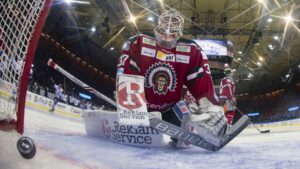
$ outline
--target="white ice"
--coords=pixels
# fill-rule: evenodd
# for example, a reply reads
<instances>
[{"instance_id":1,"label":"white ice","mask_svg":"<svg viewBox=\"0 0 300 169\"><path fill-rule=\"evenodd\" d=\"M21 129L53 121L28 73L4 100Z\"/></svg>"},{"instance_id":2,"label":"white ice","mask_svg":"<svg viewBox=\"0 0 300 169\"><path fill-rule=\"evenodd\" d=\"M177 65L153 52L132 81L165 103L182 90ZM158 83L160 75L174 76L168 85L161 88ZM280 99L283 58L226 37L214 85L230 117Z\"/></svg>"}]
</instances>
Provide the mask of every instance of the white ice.
<instances>
[{"instance_id":1,"label":"white ice","mask_svg":"<svg viewBox=\"0 0 300 169\"><path fill-rule=\"evenodd\" d=\"M218 152L211 152L195 147L188 149L174 149L170 147L156 148L140 148L117 144L103 139L93 138L86 136L83 122L66 119L49 114L45 112L38 112L30 109L26 109L25 125L25 135L34 139L37 147L37 154L32 160L24 160L18 153L16 149L16 142L19 136L15 133L0 132L0 169L212 169L300 169L300 126L268 128L272 131L267 134L260 134L254 129L247 129L224 148Z\"/></svg>"}]
</instances>

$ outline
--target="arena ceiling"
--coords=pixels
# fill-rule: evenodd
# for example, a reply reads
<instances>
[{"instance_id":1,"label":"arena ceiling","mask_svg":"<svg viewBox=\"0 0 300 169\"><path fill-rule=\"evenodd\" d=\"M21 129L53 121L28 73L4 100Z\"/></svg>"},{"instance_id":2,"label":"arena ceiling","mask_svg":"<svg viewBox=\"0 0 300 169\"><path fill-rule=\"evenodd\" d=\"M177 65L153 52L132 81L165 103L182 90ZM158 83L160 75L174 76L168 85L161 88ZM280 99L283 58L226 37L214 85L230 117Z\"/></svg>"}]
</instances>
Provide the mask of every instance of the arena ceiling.
<instances>
[{"instance_id":1,"label":"arena ceiling","mask_svg":"<svg viewBox=\"0 0 300 169\"><path fill-rule=\"evenodd\" d=\"M234 78L237 82L238 93L251 93L281 87L286 80L286 76L289 72L293 76L300 63L300 11L300 0L79 0L73 1L55 0L49 16L44 33L52 37L63 46L73 53L83 61L92 68L96 69L113 81L116 72L115 68L118 60L121 46L126 39L140 32L151 32L156 24L158 15L167 8L174 8L181 12L185 18L184 33L184 38L206 38L227 39L233 42L234 50L234 54L232 66L236 71ZM135 16L135 22L130 21L130 16ZM69 69L76 69L75 67Z\"/></svg>"}]
</instances>

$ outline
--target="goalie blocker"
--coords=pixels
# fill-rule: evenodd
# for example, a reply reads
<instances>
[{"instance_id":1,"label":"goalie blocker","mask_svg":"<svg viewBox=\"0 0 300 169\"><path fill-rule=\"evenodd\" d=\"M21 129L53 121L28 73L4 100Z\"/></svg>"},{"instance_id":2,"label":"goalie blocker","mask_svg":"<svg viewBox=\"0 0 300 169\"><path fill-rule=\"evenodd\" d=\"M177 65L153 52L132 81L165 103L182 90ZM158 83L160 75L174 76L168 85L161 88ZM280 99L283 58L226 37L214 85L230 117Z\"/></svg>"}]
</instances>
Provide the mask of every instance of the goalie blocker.
<instances>
[{"instance_id":1,"label":"goalie blocker","mask_svg":"<svg viewBox=\"0 0 300 169\"><path fill-rule=\"evenodd\" d=\"M144 83L143 77L139 76L120 74L117 79L117 100L119 117L119 121L123 124L129 123L129 125L136 124L148 124L145 122L149 119L147 111L145 112L146 108L146 104L144 90ZM247 126L249 122L249 118L247 116L243 116L226 134L217 138L207 137L207 134L199 133L204 131L200 128L195 126L198 126L191 121L187 122L196 127L196 132L198 133L193 133L165 121L155 118L150 118L150 126L165 134L202 148L212 151L218 151L226 145L236 136ZM131 112L126 116L120 116L120 114L124 114L124 112ZM135 115L141 115L142 114L142 118L135 118Z\"/></svg>"}]
</instances>

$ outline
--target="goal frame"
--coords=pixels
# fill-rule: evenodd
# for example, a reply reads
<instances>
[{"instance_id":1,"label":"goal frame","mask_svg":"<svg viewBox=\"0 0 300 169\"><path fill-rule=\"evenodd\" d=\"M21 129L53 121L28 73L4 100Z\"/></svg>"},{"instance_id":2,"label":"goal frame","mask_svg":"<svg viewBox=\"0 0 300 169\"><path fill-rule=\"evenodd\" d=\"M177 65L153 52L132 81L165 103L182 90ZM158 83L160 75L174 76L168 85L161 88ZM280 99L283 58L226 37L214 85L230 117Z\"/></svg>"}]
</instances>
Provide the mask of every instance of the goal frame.
<instances>
[{"instance_id":1,"label":"goal frame","mask_svg":"<svg viewBox=\"0 0 300 169\"><path fill-rule=\"evenodd\" d=\"M33 32L30 41L29 39L28 49L23 61L24 61L24 65L22 74L19 78L18 83L18 88L16 100L16 115L17 119L9 122L4 121L0 121L0 130L8 130L15 129L18 133L23 134L24 130L25 105L26 99L26 95L28 83L29 78L30 70L38 44L39 39L41 35L42 31L43 28L49 13L53 0L45 0L45 4L43 8L40 13L39 18L38 18Z\"/></svg>"}]
</instances>

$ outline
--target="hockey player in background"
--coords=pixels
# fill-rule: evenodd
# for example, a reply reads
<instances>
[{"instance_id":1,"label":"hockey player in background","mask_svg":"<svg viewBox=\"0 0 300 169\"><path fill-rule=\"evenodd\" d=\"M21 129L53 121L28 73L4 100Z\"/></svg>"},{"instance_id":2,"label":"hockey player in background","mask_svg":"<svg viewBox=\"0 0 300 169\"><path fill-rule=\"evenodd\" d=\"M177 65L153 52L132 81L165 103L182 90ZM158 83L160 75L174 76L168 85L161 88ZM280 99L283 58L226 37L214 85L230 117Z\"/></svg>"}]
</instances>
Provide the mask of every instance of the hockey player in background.
<instances>
[{"instance_id":1,"label":"hockey player in background","mask_svg":"<svg viewBox=\"0 0 300 169\"><path fill-rule=\"evenodd\" d=\"M53 100L53 102L51 106L51 110L50 108L49 112L54 112L55 108L55 107L58 102L59 101L63 99L62 96L63 98L63 93L62 84L56 85L55 83L54 87L55 91L55 96Z\"/></svg>"},{"instance_id":2,"label":"hockey player in background","mask_svg":"<svg viewBox=\"0 0 300 169\"><path fill-rule=\"evenodd\" d=\"M233 80L233 71L229 65L225 63L224 67L225 67L224 71L225 77L222 78L220 86L219 96L219 100L221 105L224 105L225 114L227 118L229 126L229 129L231 125L232 125L235 114L236 101L235 92L235 84Z\"/></svg>"},{"instance_id":3,"label":"hockey player in background","mask_svg":"<svg viewBox=\"0 0 300 169\"><path fill-rule=\"evenodd\" d=\"M216 95L215 95L207 56L205 54L197 44L190 40L179 38L182 37L184 20L180 13L174 9L170 9L161 14L158 20L158 24L154 29L154 35L139 34L131 38L124 43L119 61L117 73L122 74L140 75L145 77L145 93L148 111L150 116L159 117L166 121L181 126L181 119L172 111L172 106L181 100L183 85L186 85L188 89L195 98L197 103L197 109L191 116L191 120L196 124L204 127L211 131L210 135L218 135L227 123L226 118L224 115L223 107L217 106Z\"/></svg>"}]
</instances>

